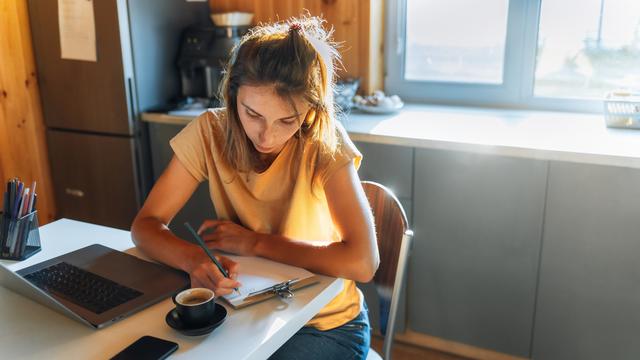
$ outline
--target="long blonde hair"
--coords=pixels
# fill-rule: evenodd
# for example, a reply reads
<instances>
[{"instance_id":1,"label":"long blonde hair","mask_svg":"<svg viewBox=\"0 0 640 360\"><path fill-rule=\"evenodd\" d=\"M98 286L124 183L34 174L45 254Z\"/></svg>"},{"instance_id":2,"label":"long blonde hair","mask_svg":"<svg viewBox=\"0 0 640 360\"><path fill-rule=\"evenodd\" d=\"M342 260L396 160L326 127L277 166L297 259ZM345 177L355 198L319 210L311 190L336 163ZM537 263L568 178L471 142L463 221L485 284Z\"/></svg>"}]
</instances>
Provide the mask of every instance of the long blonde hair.
<instances>
[{"instance_id":1,"label":"long blonde hair","mask_svg":"<svg viewBox=\"0 0 640 360\"><path fill-rule=\"evenodd\" d=\"M339 61L339 56L334 43L331 40L332 31L326 31L323 27L324 20L316 17L305 16L286 21L254 27L245 35L234 49L221 84L222 99L226 107L225 140L223 155L228 164L240 172L247 172L257 169L260 165L259 155L245 133L239 119L237 104L238 89L243 85L274 85L277 94L287 101L295 108L292 96L300 96L310 104L310 109L302 121L300 129L296 135L298 142L298 161L305 143L309 141L317 143L317 151L314 164L306 164L312 167L313 178L312 184L316 182L334 155L338 145L337 141L335 119L335 107L333 99L334 67Z\"/></svg>"}]
</instances>

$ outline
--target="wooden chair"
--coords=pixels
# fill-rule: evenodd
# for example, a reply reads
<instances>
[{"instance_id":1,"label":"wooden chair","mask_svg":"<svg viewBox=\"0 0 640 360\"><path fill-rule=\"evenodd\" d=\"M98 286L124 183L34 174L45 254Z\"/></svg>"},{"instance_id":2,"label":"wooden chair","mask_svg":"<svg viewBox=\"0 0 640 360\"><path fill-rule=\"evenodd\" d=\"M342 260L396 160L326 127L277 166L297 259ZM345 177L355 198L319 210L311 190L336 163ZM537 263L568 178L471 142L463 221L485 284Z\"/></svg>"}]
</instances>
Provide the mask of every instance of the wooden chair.
<instances>
[{"instance_id":1,"label":"wooden chair","mask_svg":"<svg viewBox=\"0 0 640 360\"><path fill-rule=\"evenodd\" d=\"M391 350L399 302L399 294L403 284L411 240L414 234L409 228L406 214L401 204L391 190L377 183L368 181L362 181L362 185L374 215L380 258L380 265L373 279L380 306L380 330L384 336L383 351L384 359L391 360ZM366 359L380 359L380 355L371 348Z\"/></svg>"}]
</instances>

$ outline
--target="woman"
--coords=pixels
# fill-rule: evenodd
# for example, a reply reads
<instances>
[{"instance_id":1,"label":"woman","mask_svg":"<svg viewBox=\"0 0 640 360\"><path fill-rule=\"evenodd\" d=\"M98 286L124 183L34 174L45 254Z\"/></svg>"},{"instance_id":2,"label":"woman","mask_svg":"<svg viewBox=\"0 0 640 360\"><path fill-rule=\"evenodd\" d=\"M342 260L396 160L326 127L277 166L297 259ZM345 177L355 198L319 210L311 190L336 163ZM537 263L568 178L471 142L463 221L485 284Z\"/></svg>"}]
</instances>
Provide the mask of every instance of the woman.
<instances>
[{"instance_id":1,"label":"woman","mask_svg":"<svg viewBox=\"0 0 640 360\"><path fill-rule=\"evenodd\" d=\"M155 185L132 225L132 234L135 244L152 258L189 273L192 286L212 288L218 295L228 294L240 284L236 281L237 263L220 256L221 263L229 270L230 278L225 278L198 247L178 238L166 226L190 197L201 181L208 180L210 193L218 219L205 221L198 230L209 247L243 255L259 256L308 269L313 272L346 279L342 291L272 357L279 358L365 358L369 347L369 328L366 306L354 281L367 282L373 277L379 262L373 219L356 171L362 157L342 128L335 123L332 93L334 64L337 60L337 53L319 19L307 17L283 23L259 26L244 36L232 55L222 85L222 94L226 107L207 111L189 124L170 142L175 155Z\"/></svg>"}]
</instances>

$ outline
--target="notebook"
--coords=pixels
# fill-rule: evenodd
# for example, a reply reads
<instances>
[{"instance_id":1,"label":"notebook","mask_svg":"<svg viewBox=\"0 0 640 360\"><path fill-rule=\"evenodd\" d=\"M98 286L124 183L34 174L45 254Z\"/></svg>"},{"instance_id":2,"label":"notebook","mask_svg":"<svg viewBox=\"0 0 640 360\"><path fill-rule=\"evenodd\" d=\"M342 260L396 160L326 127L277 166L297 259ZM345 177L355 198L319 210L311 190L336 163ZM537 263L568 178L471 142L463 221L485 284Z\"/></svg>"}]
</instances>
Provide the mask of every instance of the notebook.
<instances>
[{"instance_id":1,"label":"notebook","mask_svg":"<svg viewBox=\"0 0 640 360\"><path fill-rule=\"evenodd\" d=\"M282 296L282 290L285 289L291 290L287 294L293 295L292 291L308 286L312 285L319 282L319 278L312 273L302 268L284 264L258 257L252 257L228 255L226 256L239 264L239 269L238 280L242 285L237 292L223 296L226 302L230 304L234 309L237 309L266 300L275 296Z\"/></svg>"}]
</instances>

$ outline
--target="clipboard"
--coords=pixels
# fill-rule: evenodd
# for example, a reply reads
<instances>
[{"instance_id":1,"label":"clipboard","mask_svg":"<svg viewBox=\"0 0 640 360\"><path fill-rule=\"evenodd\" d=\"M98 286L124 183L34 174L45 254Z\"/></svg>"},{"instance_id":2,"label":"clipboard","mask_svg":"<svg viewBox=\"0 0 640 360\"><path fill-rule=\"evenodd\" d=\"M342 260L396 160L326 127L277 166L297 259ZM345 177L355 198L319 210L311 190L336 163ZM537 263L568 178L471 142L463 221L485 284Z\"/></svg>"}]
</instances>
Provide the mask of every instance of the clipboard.
<instances>
[{"instance_id":1,"label":"clipboard","mask_svg":"<svg viewBox=\"0 0 640 360\"><path fill-rule=\"evenodd\" d=\"M321 280L318 277L305 269L272 261L267 259L255 257L233 256L227 256L239 264L239 269L238 280L242 285L239 289L239 293L233 293L222 297L225 301L235 309L240 309L253 304L267 300L274 297L279 297L283 299L289 299L295 296L294 291L316 284Z\"/></svg>"}]
</instances>

